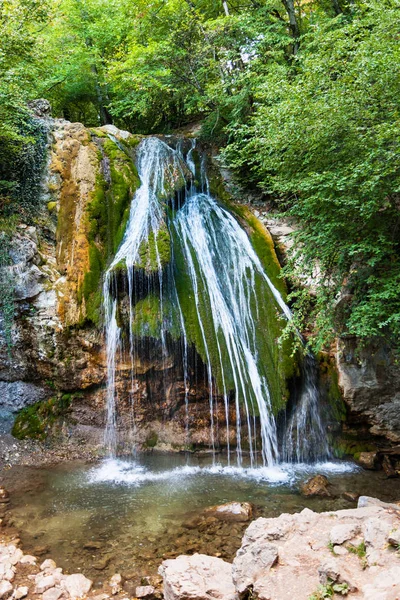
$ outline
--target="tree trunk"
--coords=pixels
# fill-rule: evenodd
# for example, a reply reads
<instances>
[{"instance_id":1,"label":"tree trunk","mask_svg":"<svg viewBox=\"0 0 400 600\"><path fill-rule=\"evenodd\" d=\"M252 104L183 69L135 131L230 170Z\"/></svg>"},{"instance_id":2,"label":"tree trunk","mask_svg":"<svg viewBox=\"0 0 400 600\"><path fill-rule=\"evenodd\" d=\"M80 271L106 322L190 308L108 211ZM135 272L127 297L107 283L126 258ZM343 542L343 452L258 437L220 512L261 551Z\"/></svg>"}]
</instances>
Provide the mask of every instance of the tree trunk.
<instances>
[{"instance_id":1,"label":"tree trunk","mask_svg":"<svg viewBox=\"0 0 400 600\"><path fill-rule=\"evenodd\" d=\"M97 101L99 109L99 113L101 125L113 124L112 117L107 108L106 103L102 89L98 76L98 71L96 65L92 65L91 69L95 76L95 85Z\"/></svg>"},{"instance_id":2,"label":"tree trunk","mask_svg":"<svg viewBox=\"0 0 400 600\"><path fill-rule=\"evenodd\" d=\"M300 30L298 22L296 15L294 4L294 0L281 0L287 12L289 19L289 26L291 34L293 38L293 54L296 55L299 49L299 44Z\"/></svg>"}]
</instances>

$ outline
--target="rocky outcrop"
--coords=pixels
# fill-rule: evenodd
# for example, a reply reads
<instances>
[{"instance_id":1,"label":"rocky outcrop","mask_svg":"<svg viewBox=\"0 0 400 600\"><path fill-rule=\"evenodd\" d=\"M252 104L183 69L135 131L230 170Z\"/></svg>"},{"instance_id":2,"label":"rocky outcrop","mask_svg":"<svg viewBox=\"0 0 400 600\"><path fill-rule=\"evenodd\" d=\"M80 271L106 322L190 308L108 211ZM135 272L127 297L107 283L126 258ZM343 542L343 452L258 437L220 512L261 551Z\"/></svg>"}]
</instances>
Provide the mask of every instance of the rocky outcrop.
<instances>
[{"instance_id":1,"label":"rocky outcrop","mask_svg":"<svg viewBox=\"0 0 400 600\"><path fill-rule=\"evenodd\" d=\"M101 447L103 439L106 386L106 364L101 297L103 274L121 242L129 214L131 201L139 182L134 160L137 145L142 139L111 125L89 130L81 124L51 119L47 104L40 102L32 107L40 117L45 119L49 132L47 167L42 184L41 208L33 226L19 223L10 239L7 249L11 264L6 268L14 294L14 320L11 333L11 350L0 335L0 408L14 413L32 405L32 411L22 414L18 435L33 434L42 439L51 432L57 433L57 443L76 441L78 447L83 445ZM208 392L201 359L191 374L194 384L188 390L182 367L180 341L172 344L167 357L159 339L143 339L135 364L136 425L140 431L135 441L145 449L157 448L164 450L188 448L185 396L190 400L189 418L193 434L189 443L202 446L209 444ZM116 391L120 399L118 420L122 446L125 438L131 448L130 432L132 424L131 398L132 386L132 359L125 350L116 371ZM172 167L163 175L170 188L177 193L192 175ZM145 305L142 311L152 317L151 306ZM122 301L119 318L124 318ZM225 417L221 404L221 423ZM59 411L60 405L67 406L67 410Z\"/></svg>"},{"instance_id":2,"label":"rocky outcrop","mask_svg":"<svg viewBox=\"0 0 400 600\"><path fill-rule=\"evenodd\" d=\"M358 347L357 340L353 338L339 340L337 348L337 365L339 376L339 384L343 392L343 396L350 412L350 425L359 430L363 427L371 434L395 442L400 442L400 374L396 358L390 348L383 345L371 345L365 348Z\"/></svg>"},{"instance_id":3,"label":"rocky outcrop","mask_svg":"<svg viewBox=\"0 0 400 600\"><path fill-rule=\"evenodd\" d=\"M296 514L283 514L277 518L254 520L247 529L228 576L228 564L219 559L195 555L191 557L181 556L174 560L165 561L160 569L167 592L166 600L183 600L187 598L246 598L250 595L261 600L281 600L286 597L302 600L334 596L334 592L356 599L373 600L393 600L400 595L400 569L397 549L400 527L400 506L387 504L367 497L360 497L358 508L318 514L308 509ZM220 586L213 596L203 582L216 579L218 571ZM234 593L230 585L230 581L234 586Z\"/></svg>"}]
</instances>

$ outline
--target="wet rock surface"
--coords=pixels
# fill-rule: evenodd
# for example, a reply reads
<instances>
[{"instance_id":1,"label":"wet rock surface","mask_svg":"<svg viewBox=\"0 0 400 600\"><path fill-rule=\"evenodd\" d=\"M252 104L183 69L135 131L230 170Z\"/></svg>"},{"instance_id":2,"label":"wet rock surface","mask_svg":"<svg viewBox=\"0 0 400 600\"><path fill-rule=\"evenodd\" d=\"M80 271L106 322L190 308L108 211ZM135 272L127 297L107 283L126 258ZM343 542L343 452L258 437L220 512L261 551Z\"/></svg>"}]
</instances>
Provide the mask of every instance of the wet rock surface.
<instances>
[{"instance_id":1,"label":"wet rock surface","mask_svg":"<svg viewBox=\"0 0 400 600\"><path fill-rule=\"evenodd\" d=\"M241 503L237 502L231 502L222 505L214 506L209 508L204 511L205 513L218 519L222 521L228 521L245 522L250 520L252 516L253 512L253 507L250 503L246 502Z\"/></svg>"},{"instance_id":2,"label":"wet rock surface","mask_svg":"<svg viewBox=\"0 0 400 600\"><path fill-rule=\"evenodd\" d=\"M305 482L301 487L301 491L304 496L314 496L331 497L334 495L332 491L332 487L327 477L323 475L316 475Z\"/></svg>"}]
</instances>

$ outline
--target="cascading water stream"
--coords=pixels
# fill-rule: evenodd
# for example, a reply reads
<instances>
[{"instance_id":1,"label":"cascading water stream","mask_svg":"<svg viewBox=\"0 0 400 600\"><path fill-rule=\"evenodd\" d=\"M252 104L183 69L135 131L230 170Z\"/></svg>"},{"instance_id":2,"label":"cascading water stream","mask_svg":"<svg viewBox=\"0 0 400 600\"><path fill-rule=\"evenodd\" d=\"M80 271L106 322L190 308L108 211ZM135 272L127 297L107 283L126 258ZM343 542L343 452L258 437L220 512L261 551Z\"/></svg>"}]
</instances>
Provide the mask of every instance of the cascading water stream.
<instances>
[{"instance_id":1,"label":"cascading water stream","mask_svg":"<svg viewBox=\"0 0 400 600\"><path fill-rule=\"evenodd\" d=\"M117 451L116 388L116 371L122 336L117 317L118 307L117 270L123 265L128 283L129 307L129 349L131 360L131 391L133 414L135 407L135 333L132 325L135 314L135 275L143 268L143 252L150 239L154 240L155 264L151 279L158 288L160 319L160 336L163 359L167 356L167 305L175 306L182 347L182 366L184 382L187 442L189 438L189 375L188 360L189 346L194 342L187 333L186 318L176 280L176 269L163 264L159 244L160 235L167 229L171 237L171 255L174 263L176 255L183 265L188 285L183 294L193 301L195 319L198 329L197 346L206 369L210 420L210 443L214 457L218 435L218 397L223 398L226 427L226 442L229 464L231 451L230 422L233 408L236 422L236 464L241 467L243 459L243 425L247 435L247 445L251 466L256 465L260 453L263 465L269 466L279 459L277 426L274 418L267 366L260 350L267 332L259 331L259 294L287 319L291 318L290 310L266 273L246 233L233 216L210 196L204 160L201 161L201 193L195 187L196 169L194 158L195 139L185 161L181 149L174 150L157 138L147 138L139 146L137 163L141 186L133 198L128 225L121 245L106 274L103 288L107 351L107 405L106 446L111 456ZM307 460L321 452L327 457L327 445L323 448L324 433L318 410L318 398L315 385L315 374L306 362L304 369L305 381L299 401L289 420L282 455L285 460ZM180 177L186 189L180 206L175 206L176 188L170 183ZM301 429L311 432L306 443Z\"/></svg>"},{"instance_id":2,"label":"cascading water stream","mask_svg":"<svg viewBox=\"0 0 400 600\"><path fill-rule=\"evenodd\" d=\"M268 385L258 368L254 334L255 326L250 305L255 298L254 282L256 273L266 276L246 234L229 212L219 206L213 198L204 194L196 194L188 199L173 221L189 271L193 286L196 307L208 364L209 384L212 388L212 369L208 345L199 304L203 299L199 295L199 288L204 289L210 305L209 317L212 321L216 337L224 399L228 416L225 367L221 349L222 340L227 351L231 375L233 376L236 396L237 446L237 461L240 466L242 458L241 440L240 405L243 401L246 415L251 465L254 460L253 440L254 433L250 417L253 407L251 403L255 401L260 416L262 447L262 456L264 464L271 464L277 455L277 439L275 422L272 415ZM212 396L210 396L210 411L213 416ZM224 235L217 239L216 231Z\"/></svg>"},{"instance_id":3,"label":"cascading water stream","mask_svg":"<svg viewBox=\"0 0 400 600\"><path fill-rule=\"evenodd\" d=\"M328 459L332 457L320 411L320 397L318 385L318 367L315 358L309 354L305 357L302 367L302 383L299 400L295 405L289 417L285 430L282 451L282 459L286 462L293 462L300 463Z\"/></svg>"}]
</instances>

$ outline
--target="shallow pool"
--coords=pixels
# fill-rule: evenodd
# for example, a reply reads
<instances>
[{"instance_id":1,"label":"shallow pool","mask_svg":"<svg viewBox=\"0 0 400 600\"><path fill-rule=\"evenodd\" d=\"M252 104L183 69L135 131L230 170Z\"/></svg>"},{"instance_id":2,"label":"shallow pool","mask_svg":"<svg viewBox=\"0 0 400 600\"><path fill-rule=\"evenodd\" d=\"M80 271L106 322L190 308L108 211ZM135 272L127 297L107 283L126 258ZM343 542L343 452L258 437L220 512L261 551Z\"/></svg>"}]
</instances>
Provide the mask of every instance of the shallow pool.
<instances>
[{"instance_id":1,"label":"shallow pool","mask_svg":"<svg viewBox=\"0 0 400 600\"><path fill-rule=\"evenodd\" d=\"M11 518L21 537L25 551L52 558L67 571L74 572L81 570L98 584L117 571L137 585L145 575L155 574L162 560L179 554L199 552L217 555L232 561L247 523L224 523L206 517L202 512L204 508L230 501L248 501L255 505L255 516L276 516L283 512L295 512L307 507L317 511L354 507L342 495L346 490L389 500L399 499L400 481L386 480L383 474L363 471L351 463L338 462L268 468L239 469L222 463L213 465L209 457L151 454L128 460L108 460L94 465L71 463L49 468L20 468L8 476L14 478L15 491L10 504ZM333 485L336 498L304 498L299 491L300 483L315 473L326 474ZM20 491L15 481L16 473L20 483Z\"/></svg>"}]
</instances>

